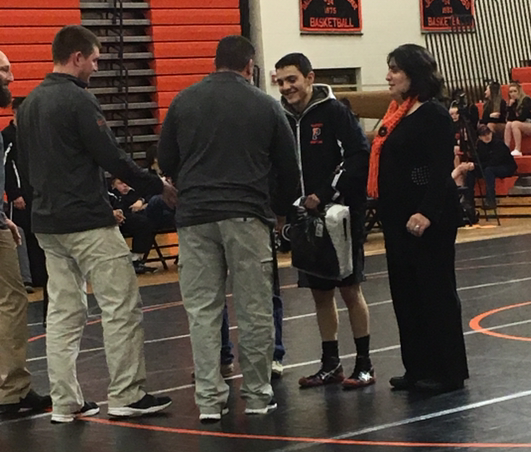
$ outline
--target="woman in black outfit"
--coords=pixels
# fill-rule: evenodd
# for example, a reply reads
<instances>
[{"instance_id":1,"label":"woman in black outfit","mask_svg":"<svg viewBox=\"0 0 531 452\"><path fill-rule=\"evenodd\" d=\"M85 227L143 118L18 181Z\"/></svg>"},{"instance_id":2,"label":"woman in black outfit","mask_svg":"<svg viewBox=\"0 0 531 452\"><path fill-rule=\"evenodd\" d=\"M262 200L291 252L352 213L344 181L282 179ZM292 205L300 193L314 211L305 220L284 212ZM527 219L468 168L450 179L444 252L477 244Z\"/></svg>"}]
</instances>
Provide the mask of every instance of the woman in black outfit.
<instances>
[{"instance_id":1,"label":"woman in black outfit","mask_svg":"<svg viewBox=\"0 0 531 452\"><path fill-rule=\"evenodd\" d=\"M482 124L486 124L493 133L502 136L504 135L507 115L507 102L502 98L501 91L501 84L495 81L491 81L487 86L485 92L485 100L482 117L480 123Z\"/></svg>"},{"instance_id":2,"label":"woman in black outfit","mask_svg":"<svg viewBox=\"0 0 531 452\"><path fill-rule=\"evenodd\" d=\"M392 299L399 329L402 358L406 373L390 379L390 384L396 389L414 389L433 393L450 391L462 388L468 372L461 318L460 301L457 294L454 263L455 259L455 238L461 219L456 186L452 179L454 134L451 117L445 108L433 99L441 93L442 81L433 58L425 48L410 43L396 48L388 57L389 72L386 78L393 101L373 144L369 182L369 193L379 197L379 210L383 226Z\"/></svg>"},{"instance_id":3,"label":"woman in black outfit","mask_svg":"<svg viewBox=\"0 0 531 452\"><path fill-rule=\"evenodd\" d=\"M531 98L525 94L519 82L512 82L509 87L509 102L504 140L509 149L514 138L514 149L511 154L514 156L521 156L522 135L531 136Z\"/></svg>"}]
</instances>

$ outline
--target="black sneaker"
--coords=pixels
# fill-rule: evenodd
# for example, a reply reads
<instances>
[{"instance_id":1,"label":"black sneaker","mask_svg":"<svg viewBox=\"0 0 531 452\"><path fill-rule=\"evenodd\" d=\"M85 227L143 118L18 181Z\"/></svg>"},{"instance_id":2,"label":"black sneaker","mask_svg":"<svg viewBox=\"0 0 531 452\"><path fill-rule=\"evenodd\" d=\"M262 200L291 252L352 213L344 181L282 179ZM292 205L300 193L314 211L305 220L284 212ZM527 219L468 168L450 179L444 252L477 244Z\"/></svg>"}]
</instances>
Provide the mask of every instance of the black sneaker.
<instances>
[{"instance_id":1,"label":"black sneaker","mask_svg":"<svg viewBox=\"0 0 531 452\"><path fill-rule=\"evenodd\" d=\"M13 404L8 404L0 405L0 414L16 414L20 410L44 411L52 407L52 402L50 396L41 396L34 391L35 390L30 390L26 396L17 403Z\"/></svg>"},{"instance_id":2,"label":"black sneaker","mask_svg":"<svg viewBox=\"0 0 531 452\"><path fill-rule=\"evenodd\" d=\"M133 261L133 266L136 274L141 274L152 273L156 272L159 268L147 266L143 261L137 260L139 261Z\"/></svg>"},{"instance_id":3,"label":"black sneaker","mask_svg":"<svg viewBox=\"0 0 531 452\"><path fill-rule=\"evenodd\" d=\"M136 417L148 414L151 414L159 412L170 406L172 402L171 398L166 396L160 397L156 397L147 393L143 398L136 402L123 407L109 407L108 411L108 415L114 417Z\"/></svg>"},{"instance_id":4,"label":"black sneaker","mask_svg":"<svg viewBox=\"0 0 531 452\"><path fill-rule=\"evenodd\" d=\"M340 383L345 379L342 366L340 362L339 362L333 366L323 364L320 370L315 374L307 377L303 377L299 379L299 384L301 388L307 388L320 386L329 384Z\"/></svg>"},{"instance_id":5,"label":"black sneaker","mask_svg":"<svg viewBox=\"0 0 531 452\"><path fill-rule=\"evenodd\" d=\"M268 414L269 413L277 409L278 405L274 398L271 398L270 402L264 407L262 408L246 408L245 410L245 414L250 415Z\"/></svg>"},{"instance_id":6,"label":"black sneaker","mask_svg":"<svg viewBox=\"0 0 531 452\"><path fill-rule=\"evenodd\" d=\"M85 416L93 416L99 413L100 409L98 405L94 402L84 402L83 407L78 411L73 413L67 414L56 414L52 413L51 424L70 423L79 418Z\"/></svg>"},{"instance_id":7,"label":"black sneaker","mask_svg":"<svg viewBox=\"0 0 531 452\"><path fill-rule=\"evenodd\" d=\"M371 385L375 383L374 370L370 358L367 356L357 356L354 370L352 374L349 378L344 379L342 383L344 389L355 389L365 387Z\"/></svg>"},{"instance_id":8,"label":"black sneaker","mask_svg":"<svg viewBox=\"0 0 531 452\"><path fill-rule=\"evenodd\" d=\"M31 294L35 293L35 291L33 287L32 283L28 282L24 282L24 287L26 291L26 293Z\"/></svg>"}]
</instances>

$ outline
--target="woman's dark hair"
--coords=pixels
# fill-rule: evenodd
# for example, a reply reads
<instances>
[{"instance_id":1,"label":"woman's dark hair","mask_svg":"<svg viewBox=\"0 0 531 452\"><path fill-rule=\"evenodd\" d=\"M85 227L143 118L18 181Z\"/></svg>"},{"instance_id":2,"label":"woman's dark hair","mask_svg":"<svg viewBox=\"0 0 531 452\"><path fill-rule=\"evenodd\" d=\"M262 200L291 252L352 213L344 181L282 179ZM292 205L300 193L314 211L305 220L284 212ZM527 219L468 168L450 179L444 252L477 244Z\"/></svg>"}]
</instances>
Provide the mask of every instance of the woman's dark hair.
<instances>
[{"instance_id":1,"label":"woman's dark hair","mask_svg":"<svg viewBox=\"0 0 531 452\"><path fill-rule=\"evenodd\" d=\"M493 113L497 113L501 111L502 96L501 95L501 86L499 82L495 81L490 81L487 85L490 91L490 97L486 101L484 105L484 111L486 111L490 114Z\"/></svg>"},{"instance_id":2,"label":"woman's dark hair","mask_svg":"<svg viewBox=\"0 0 531 452\"><path fill-rule=\"evenodd\" d=\"M437 69L437 63L429 51L424 47L414 44L406 44L400 46L388 54L387 63L390 64L392 60L400 70L404 71L411 81L410 89L405 95L405 97L413 97L418 96L419 101L423 102L441 95L444 83L442 77Z\"/></svg>"}]
</instances>

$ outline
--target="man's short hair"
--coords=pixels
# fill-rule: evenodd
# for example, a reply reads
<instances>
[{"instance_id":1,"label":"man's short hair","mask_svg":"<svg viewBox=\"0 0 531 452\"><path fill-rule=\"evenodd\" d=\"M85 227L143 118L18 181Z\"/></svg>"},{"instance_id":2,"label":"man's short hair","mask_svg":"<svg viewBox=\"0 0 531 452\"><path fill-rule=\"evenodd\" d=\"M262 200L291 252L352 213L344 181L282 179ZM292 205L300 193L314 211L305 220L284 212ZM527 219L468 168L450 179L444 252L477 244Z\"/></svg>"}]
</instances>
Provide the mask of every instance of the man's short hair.
<instances>
[{"instance_id":1,"label":"man's short hair","mask_svg":"<svg viewBox=\"0 0 531 452\"><path fill-rule=\"evenodd\" d=\"M215 63L216 69L225 69L239 72L243 71L248 64L250 60L254 58L255 54L255 49L251 42L245 37L238 35L233 35L222 38L219 42L216 50Z\"/></svg>"},{"instance_id":2,"label":"man's short hair","mask_svg":"<svg viewBox=\"0 0 531 452\"><path fill-rule=\"evenodd\" d=\"M309 73L313 71L313 69L310 61L304 54L300 53L291 53L281 58L275 65L275 69L279 69L284 68L288 66L294 66L302 73L304 77L307 77Z\"/></svg>"},{"instance_id":3,"label":"man's short hair","mask_svg":"<svg viewBox=\"0 0 531 452\"><path fill-rule=\"evenodd\" d=\"M478 136L485 136L492 132L490 128L486 125L484 124L482 124L478 126L477 131Z\"/></svg>"},{"instance_id":4,"label":"man's short hair","mask_svg":"<svg viewBox=\"0 0 531 452\"><path fill-rule=\"evenodd\" d=\"M25 99L25 97L15 97L12 102L11 108L13 109L11 110L17 110Z\"/></svg>"},{"instance_id":5,"label":"man's short hair","mask_svg":"<svg viewBox=\"0 0 531 452\"><path fill-rule=\"evenodd\" d=\"M56 64L63 64L67 63L71 55L77 52L81 52L86 59L94 52L95 47L101 50L102 47L96 35L86 28L79 25L69 25L62 28L56 35L52 44L52 50L53 62Z\"/></svg>"}]
</instances>

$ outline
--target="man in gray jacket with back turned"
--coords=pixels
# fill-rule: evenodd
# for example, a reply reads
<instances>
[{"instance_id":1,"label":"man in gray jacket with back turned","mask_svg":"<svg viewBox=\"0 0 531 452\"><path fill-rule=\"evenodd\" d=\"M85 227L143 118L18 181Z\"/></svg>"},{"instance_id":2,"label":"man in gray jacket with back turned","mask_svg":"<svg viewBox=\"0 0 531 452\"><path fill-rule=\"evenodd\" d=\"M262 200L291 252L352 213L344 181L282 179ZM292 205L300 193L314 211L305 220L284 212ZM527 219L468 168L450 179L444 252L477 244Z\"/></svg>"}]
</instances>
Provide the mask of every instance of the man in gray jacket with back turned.
<instances>
[{"instance_id":1,"label":"man in gray jacket with back turned","mask_svg":"<svg viewBox=\"0 0 531 452\"><path fill-rule=\"evenodd\" d=\"M238 320L240 361L243 378L241 393L246 402L246 414L266 414L276 408L270 380L274 340L272 308L272 253L270 235L276 217L284 217L297 192L299 177L293 134L278 103L249 83L252 78L254 49L248 40L240 36L228 36L220 41L216 53L216 72L181 93L173 100L163 125L159 146L159 167L176 181L179 194L176 216L180 247L179 269L181 290L189 321L195 368L196 398L201 422L216 422L228 411L226 406L229 390L220 373L220 358L222 313L225 302L225 285L228 272L231 276L234 303Z\"/></svg>"}]
</instances>

